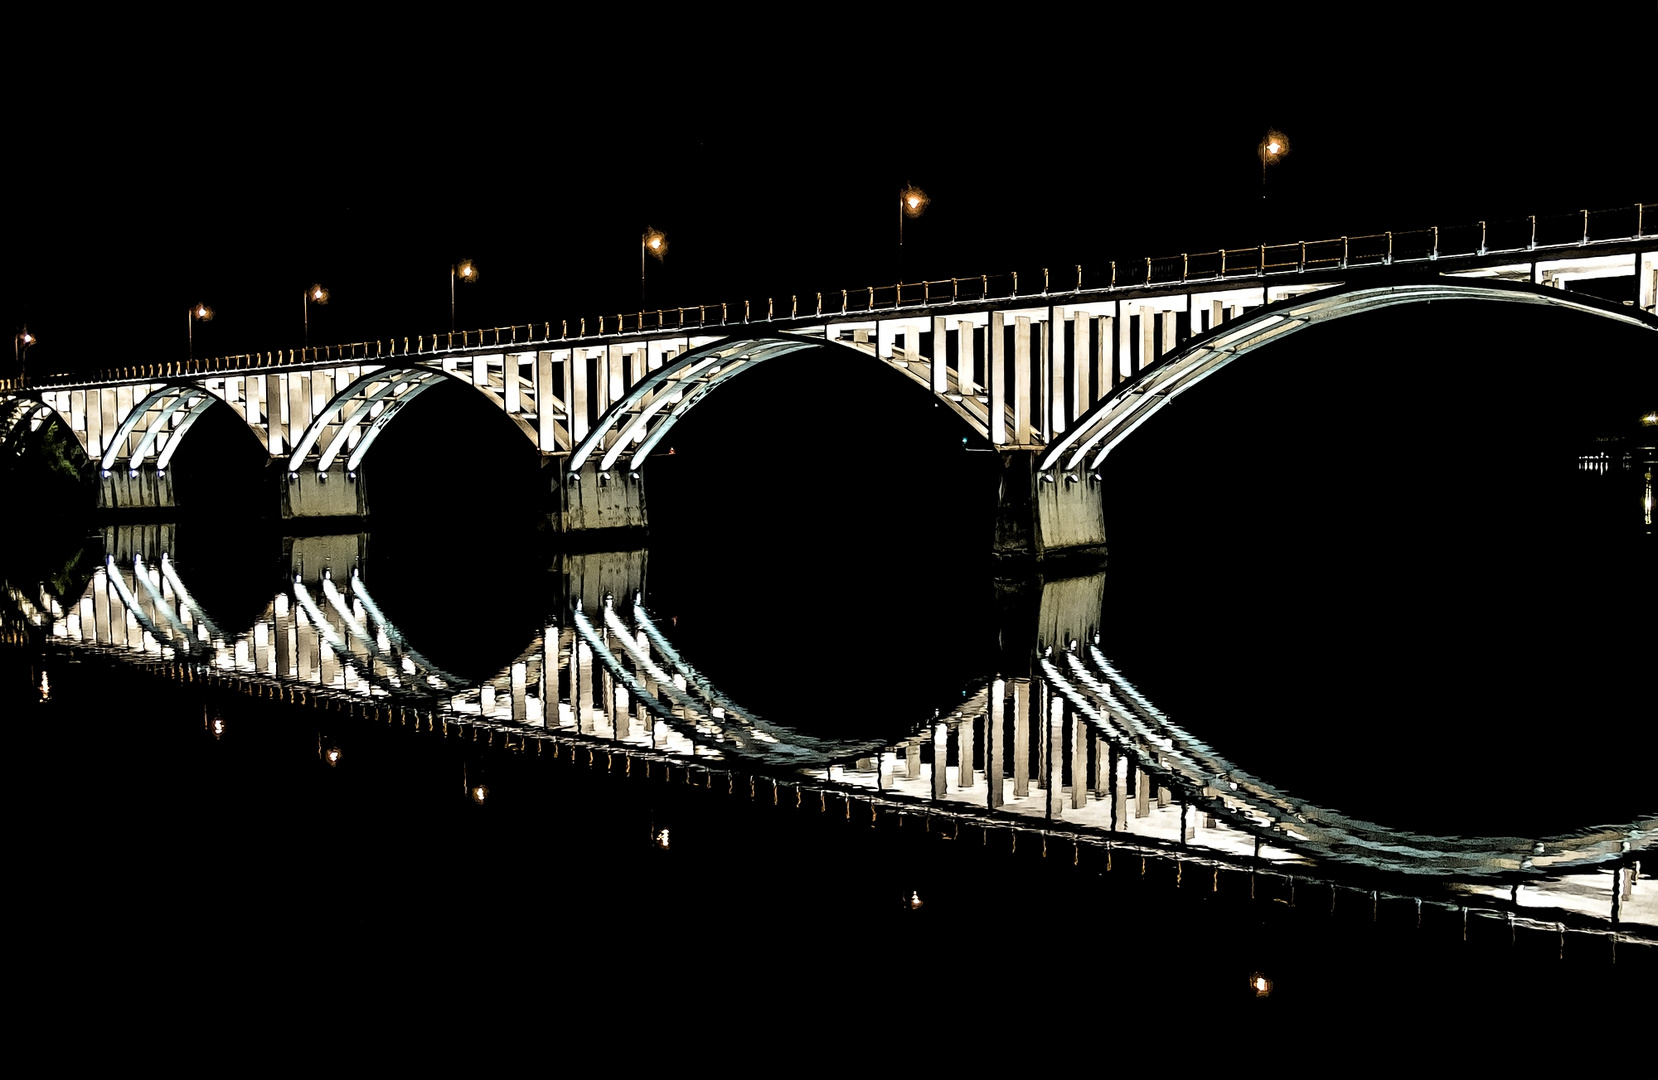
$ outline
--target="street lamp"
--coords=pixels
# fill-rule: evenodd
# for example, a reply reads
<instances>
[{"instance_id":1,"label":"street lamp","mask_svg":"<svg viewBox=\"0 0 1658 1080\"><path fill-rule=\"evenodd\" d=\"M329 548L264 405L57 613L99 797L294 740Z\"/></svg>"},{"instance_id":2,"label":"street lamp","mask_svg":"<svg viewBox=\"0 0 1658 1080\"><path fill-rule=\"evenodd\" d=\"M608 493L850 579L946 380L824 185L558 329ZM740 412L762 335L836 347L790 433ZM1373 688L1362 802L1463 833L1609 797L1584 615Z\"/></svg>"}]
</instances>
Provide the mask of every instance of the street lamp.
<instances>
[{"instance_id":1,"label":"street lamp","mask_svg":"<svg viewBox=\"0 0 1658 1080\"><path fill-rule=\"evenodd\" d=\"M196 322L203 322L212 321L215 311L203 303L198 302L187 311L187 337L189 348L189 358L193 360L193 329Z\"/></svg>"},{"instance_id":2,"label":"street lamp","mask_svg":"<svg viewBox=\"0 0 1658 1080\"><path fill-rule=\"evenodd\" d=\"M923 214L931 200L923 190L918 187L906 184L899 192L898 210L899 276L903 275L904 222L906 218L918 218Z\"/></svg>"},{"instance_id":3,"label":"street lamp","mask_svg":"<svg viewBox=\"0 0 1658 1080\"><path fill-rule=\"evenodd\" d=\"M37 339L33 336L25 325L14 337L14 362L18 369L19 383L26 381L26 358L28 347L35 343Z\"/></svg>"},{"instance_id":4,"label":"street lamp","mask_svg":"<svg viewBox=\"0 0 1658 1080\"><path fill-rule=\"evenodd\" d=\"M305 290L303 300L304 332L304 345L308 348L308 332L309 308L312 304L326 305L330 297L329 291L319 284L313 284L309 289Z\"/></svg>"},{"instance_id":5,"label":"street lamp","mask_svg":"<svg viewBox=\"0 0 1658 1080\"><path fill-rule=\"evenodd\" d=\"M451 333L455 327L455 289L457 278L461 281L467 283L474 283L478 280L479 272L474 261L466 259L451 265Z\"/></svg>"},{"instance_id":6,"label":"street lamp","mask_svg":"<svg viewBox=\"0 0 1658 1080\"><path fill-rule=\"evenodd\" d=\"M1275 164L1289 153L1290 148L1289 141L1283 133L1276 130L1269 130L1262 138L1258 146L1258 152L1262 167L1262 197L1265 198L1266 170L1268 165Z\"/></svg>"},{"instance_id":7,"label":"street lamp","mask_svg":"<svg viewBox=\"0 0 1658 1080\"><path fill-rule=\"evenodd\" d=\"M643 311L646 301L646 254L652 255L660 262L665 261L665 255L668 249L668 244L665 234L655 228L647 226L641 237L640 256L641 271L640 275L641 289L641 311Z\"/></svg>"}]
</instances>

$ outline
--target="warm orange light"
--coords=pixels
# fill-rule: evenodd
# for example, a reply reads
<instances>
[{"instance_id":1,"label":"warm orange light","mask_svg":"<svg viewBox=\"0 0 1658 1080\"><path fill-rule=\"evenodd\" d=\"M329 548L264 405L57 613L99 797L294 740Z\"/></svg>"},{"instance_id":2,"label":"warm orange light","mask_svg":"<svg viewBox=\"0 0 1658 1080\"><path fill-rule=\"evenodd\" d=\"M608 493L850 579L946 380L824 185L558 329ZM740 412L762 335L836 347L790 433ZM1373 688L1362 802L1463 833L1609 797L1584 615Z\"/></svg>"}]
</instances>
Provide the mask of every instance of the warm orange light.
<instances>
[{"instance_id":1,"label":"warm orange light","mask_svg":"<svg viewBox=\"0 0 1658 1080\"><path fill-rule=\"evenodd\" d=\"M1266 133L1259 144L1258 152L1264 164L1273 164L1290 152L1290 144L1288 138L1281 132L1274 130Z\"/></svg>"},{"instance_id":2,"label":"warm orange light","mask_svg":"<svg viewBox=\"0 0 1658 1080\"><path fill-rule=\"evenodd\" d=\"M471 281L477 277L477 269L473 263L469 260L464 260L457 268L458 276L464 280Z\"/></svg>"},{"instance_id":3,"label":"warm orange light","mask_svg":"<svg viewBox=\"0 0 1658 1080\"><path fill-rule=\"evenodd\" d=\"M192 312L193 318L199 321L209 321L213 318L214 314L213 310L204 304L198 303Z\"/></svg>"},{"instance_id":4,"label":"warm orange light","mask_svg":"<svg viewBox=\"0 0 1658 1080\"><path fill-rule=\"evenodd\" d=\"M1263 998L1269 996L1273 988L1273 981L1262 973L1258 971L1250 973L1249 982L1250 988L1256 997Z\"/></svg>"},{"instance_id":5,"label":"warm orange light","mask_svg":"<svg viewBox=\"0 0 1658 1080\"><path fill-rule=\"evenodd\" d=\"M668 244L665 234L659 230L648 227L642 236L642 243L649 252L660 260L664 257L668 248Z\"/></svg>"},{"instance_id":6,"label":"warm orange light","mask_svg":"<svg viewBox=\"0 0 1658 1080\"><path fill-rule=\"evenodd\" d=\"M488 795L488 790L485 785L479 784L472 788L470 794L474 801L480 804L484 803Z\"/></svg>"},{"instance_id":7,"label":"warm orange light","mask_svg":"<svg viewBox=\"0 0 1658 1080\"><path fill-rule=\"evenodd\" d=\"M326 304L330 297L329 291L319 284L314 284L309 293L309 298L313 303L320 304Z\"/></svg>"},{"instance_id":8,"label":"warm orange light","mask_svg":"<svg viewBox=\"0 0 1658 1080\"><path fill-rule=\"evenodd\" d=\"M924 191L917 187L909 186L901 191L901 206L905 215L912 218L921 216L931 200Z\"/></svg>"}]
</instances>

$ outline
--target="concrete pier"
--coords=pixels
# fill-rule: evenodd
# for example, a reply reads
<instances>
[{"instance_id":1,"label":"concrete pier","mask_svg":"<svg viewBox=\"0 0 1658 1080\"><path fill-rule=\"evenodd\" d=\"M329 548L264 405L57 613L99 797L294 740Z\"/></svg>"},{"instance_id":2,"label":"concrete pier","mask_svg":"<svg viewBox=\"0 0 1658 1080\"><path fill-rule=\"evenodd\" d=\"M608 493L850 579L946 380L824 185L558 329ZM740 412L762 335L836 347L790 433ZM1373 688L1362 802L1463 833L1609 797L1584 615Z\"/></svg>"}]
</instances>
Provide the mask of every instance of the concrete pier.
<instances>
[{"instance_id":1,"label":"concrete pier","mask_svg":"<svg viewBox=\"0 0 1658 1080\"><path fill-rule=\"evenodd\" d=\"M554 459L542 472L549 486L548 522L556 533L565 535L602 533L608 537L632 533L642 536L647 530L646 504L642 476L623 470L600 472L597 461L589 460L575 473L566 472L564 459Z\"/></svg>"}]
</instances>

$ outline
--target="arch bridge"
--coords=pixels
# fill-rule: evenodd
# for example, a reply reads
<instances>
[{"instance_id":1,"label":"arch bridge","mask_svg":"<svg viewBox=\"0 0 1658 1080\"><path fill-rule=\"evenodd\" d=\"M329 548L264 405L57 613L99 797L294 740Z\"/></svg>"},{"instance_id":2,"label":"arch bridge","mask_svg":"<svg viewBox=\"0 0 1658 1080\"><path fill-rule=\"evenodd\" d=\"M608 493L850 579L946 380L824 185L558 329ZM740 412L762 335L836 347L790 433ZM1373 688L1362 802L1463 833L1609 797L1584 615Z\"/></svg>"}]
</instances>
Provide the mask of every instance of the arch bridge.
<instances>
[{"instance_id":1,"label":"arch bridge","mask_svg":"<svg viewBox=\"0 0 1658 1080\"><path fill-rule=\"evenodd\" d=\"M98 473L100 508L173 507L172 458L197 419L220 404L246 422L278 477L284 517L364 516L363 462L379 434L422 392L451 380L484 396L543 458L550 520L564 533L646 527L642 465L672 427L724 383L775 358L816 366L832 391L837 364L867 360L890 368L959 416L968 431L1003 456L996 552L1032 555L1096 548L1105 540L1097 470L1108 453L1159 409L1221 368L1310 325L1397 305L1465 298L1555 306L1658 331L1658 239L1641 204L1617 210L1192 254L1030 277L985 275L750 302L704 306L198 361L141 363L90 374L0 384L0 444L57 419L72 432ZM1587 280L1632 278L1630 299L1620 305L1581 291Z\"/></svg>"}]
</instances>

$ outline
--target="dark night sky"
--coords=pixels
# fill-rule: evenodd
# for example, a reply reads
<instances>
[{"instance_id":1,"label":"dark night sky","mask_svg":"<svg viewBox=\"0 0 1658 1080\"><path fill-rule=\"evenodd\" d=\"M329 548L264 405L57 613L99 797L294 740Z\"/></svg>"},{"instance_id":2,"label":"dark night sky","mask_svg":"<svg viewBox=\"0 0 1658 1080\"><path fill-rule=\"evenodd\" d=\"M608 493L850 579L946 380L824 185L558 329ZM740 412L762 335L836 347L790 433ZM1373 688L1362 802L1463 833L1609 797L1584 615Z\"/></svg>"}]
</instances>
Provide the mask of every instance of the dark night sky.
<instances>
[{"instance_id":1,"label":"dark night sky","mask_svg":"<svg viewBox=\"0 0 1658 1080\"><path fill-rule=\"evenodd\" d=\"M314 343L445 330L449 264L473 257L484 278L459 296L463 327L596 316L638 307L638 235L647 223L667 231L672 247L665 266L651 265L651 306L736 301L888 282L897 277L894 196L906 180L926 188L935 203L907 232L906 278L1020 271L1254 244L1263 229L1256 142L1270 125L1290 134L1294 153L1270 175L1269 235L1289 240L1624 205L1656 195L1639 162L1652 102L1634 63L1575 47L1545 61L1541 26L1441 20L1432 8L1393 8L1367 43L1275 29L1265 57L1246 56L1218 16L1212 40L1187 46L1180 25L1122 32L1056 14L1025 31L944 39L777 31L762 44L662 26L658 50L643 52L634 33L564 33L537 48L517 25L400 28L396 43L381 37L280 38L280 29L207 39L136 23L98 32L36 31L43 45L12 71L6 128L26 151L9 157L5 321L40 335L30 365L39 374L183 356L186 307L199 298L219 312L198 338L198 355L297 346L303 287L319 280L335 297L313 320ZM1642 3L1603 27L1616 40L1652 39L1653 7Z\"/></svg>"}]
</instances>

